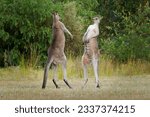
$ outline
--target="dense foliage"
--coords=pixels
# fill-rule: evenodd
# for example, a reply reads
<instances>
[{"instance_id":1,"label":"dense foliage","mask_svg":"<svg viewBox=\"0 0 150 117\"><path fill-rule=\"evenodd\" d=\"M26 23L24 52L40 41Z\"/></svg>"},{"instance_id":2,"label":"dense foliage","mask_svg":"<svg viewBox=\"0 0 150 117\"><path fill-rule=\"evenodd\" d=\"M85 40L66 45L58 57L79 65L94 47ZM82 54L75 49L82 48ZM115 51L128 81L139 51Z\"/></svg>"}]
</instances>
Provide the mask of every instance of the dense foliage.
<instances>
[{"instance_id":1,"label":"dense foliage","mask_svg":"<svg viewBox=\"0 0 150 117\"><path fill-rule=\"evenodd\" d=\"M88 25L91 24L91 18L94 16L98 16L102 15L104 17L100 25L99 47L101 48L101 52L108 57L121 62L125 62L129 59L137 60L138 59L146 60L150 61L150 8L148 0L125 0L127 1L119 0L57 0L0 0L0 59L0 66L4 67L5 66L26 64L32 66L43 65L47 58L47 49L51 42L52 38L52 31L51 27L52 23L52 18L51 13L54 11L58 11L63 21L66 26L74 36L74 39L71 39L67 34L66 45L66 51L67 55L71 55L75 57L82 54L83 50L82 41L82 37Z\"/></svg>"}]
</instances>

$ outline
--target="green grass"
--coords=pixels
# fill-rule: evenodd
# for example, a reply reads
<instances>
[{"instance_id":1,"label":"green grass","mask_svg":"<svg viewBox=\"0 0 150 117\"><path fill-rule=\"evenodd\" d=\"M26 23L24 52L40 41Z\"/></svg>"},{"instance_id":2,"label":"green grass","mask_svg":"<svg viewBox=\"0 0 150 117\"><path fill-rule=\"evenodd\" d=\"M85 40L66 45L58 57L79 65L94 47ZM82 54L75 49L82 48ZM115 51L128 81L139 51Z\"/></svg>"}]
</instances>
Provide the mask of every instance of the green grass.
<instances>
[{"instance_id":1,"label":"green grass","mask_svg":"<svg viewBox=\"0 0 150 117\"><path fill-rule=\"evenodd\" d=\"M36 69L31 67L26 67L22 65L21 67L16 67L0 68L0 99L150 99L150 63L141 61L129 61L125 64L113 63L113 61L108 59L101 58L99 66L100 68L100 78L101 88L96 90L95 85L95 80L92 65L89 65L88 71L89 75L89 80L87 86L83 89L81 88L83 84L83 71L80 58L74 59L70 57L67 64L67 70L68 80L71 84L73 88L72 90L68 89L68 88L62 80L63 75L62 71L61 66L59 66L58 73L58 81L57 81L61 88L57 90L52 82L52 78L53 74L52 70L49 71L49 77L46 89L42 90L41 88L43 77L43 68Z\"/></svg>"}]
</instances>

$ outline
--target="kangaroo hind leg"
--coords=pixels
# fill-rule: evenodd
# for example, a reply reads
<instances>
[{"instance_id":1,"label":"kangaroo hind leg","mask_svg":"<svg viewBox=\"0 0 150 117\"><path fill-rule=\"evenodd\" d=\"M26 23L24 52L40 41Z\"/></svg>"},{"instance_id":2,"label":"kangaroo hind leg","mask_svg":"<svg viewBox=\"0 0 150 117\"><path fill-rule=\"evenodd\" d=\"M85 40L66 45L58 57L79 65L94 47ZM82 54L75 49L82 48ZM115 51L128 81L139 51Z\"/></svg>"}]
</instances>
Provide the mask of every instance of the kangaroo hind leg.
<instances>
[{"instance_id":1,"label":"kangaroo hind leg","mask_svg":"<svg viewBox=\"0 0 150 117\"><path fill-rule=\"evenodd\" d=\"M93 57L92 62L95 76L96 80L96 87L99 88L100 88L99 82L98 69L98 59Z\"/></svg>"},{"instance_id":2,"label":"kangaroo hind leg","mask_svg":"<svg viewBox=\"0 0 150 117\"><path fill-rule=\"evenodd\" d=\"M64 81L69 88L71 89L72 88L68 82L67 79L67 75L66 68L67 60L65 54L64 57L65 58L62 64L62 66L64 77Z\"/></svg>"},{"instance_id":3,"label":"kangaroo hind leg","mask_svg":"<svg viewBox=\"0 0 150 117\"><path fill-rule=\"evenodd\" d=\"M55 65L53 69L54 71L54 73L53 80L52 80L56 88L60 88L56 82L57 78L57 65Z\"/></svg>"}]
</instances>

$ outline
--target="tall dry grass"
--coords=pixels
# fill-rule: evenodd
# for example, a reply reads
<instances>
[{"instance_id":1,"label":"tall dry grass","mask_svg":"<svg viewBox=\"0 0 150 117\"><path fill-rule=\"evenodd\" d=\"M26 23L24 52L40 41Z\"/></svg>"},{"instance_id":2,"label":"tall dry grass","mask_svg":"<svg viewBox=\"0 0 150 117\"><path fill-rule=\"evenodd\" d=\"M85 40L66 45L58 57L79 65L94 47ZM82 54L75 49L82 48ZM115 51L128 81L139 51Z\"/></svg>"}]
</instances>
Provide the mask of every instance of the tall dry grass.
<instances>
[{"instance_id":1,"label":"tall dry grass","mask_svg":"<svg viewBox=\"0 0 150 117\"><path fill-rule=\"evenodd\" d=\"M101 78L104 78L112 76L124 76L143 75L150 75L150 62L138 60L139 61L134 61L130 60L126 63L117 63L113 61L110 59L103 57L101 57L99 63L99 74ZM15 67L1 68L0 71L0 80L14 80L37 79L42 79L43 77L44 68L33 68L28 66L24 66L23 62L20 66ZM67 73L68 79L75 78L83 78L83 71L81 61L81 57L75 59L70 56L68 59L67 66ZM89 78L92 77L94 77L94 74L92 64L89 64L88 70L88 74ZM63 74L61 65L59 65L58 68L58 73L57 75L59 79L61 79L63 78ZM49 78L52 78L53 76L53 70L50 70L49 73Z\"/></svg>"},{"instance_id":2,"label":"tall dry grass","mask_svg":"<svg viewBox=\"0 0 150 117\"><path fill-rule=\"evenodd\" d=\"M146 61L139 60L135 61L130 60L129 59L127 63L122 63L114 62L113 60L103 57L102 56L99 60L99 75L102 76L124 76L141 75L149 75L150 73L150 62ZM80 58L76 58L75 60L71 58L68 59L68 75L69 77L73 77L82 78L83 76L83 71L81 61L81 56ZM88 75L89 77L93 77L94 75L93 68L92 64L89 64L88 71Z\"/></svg>"}]
</instances>

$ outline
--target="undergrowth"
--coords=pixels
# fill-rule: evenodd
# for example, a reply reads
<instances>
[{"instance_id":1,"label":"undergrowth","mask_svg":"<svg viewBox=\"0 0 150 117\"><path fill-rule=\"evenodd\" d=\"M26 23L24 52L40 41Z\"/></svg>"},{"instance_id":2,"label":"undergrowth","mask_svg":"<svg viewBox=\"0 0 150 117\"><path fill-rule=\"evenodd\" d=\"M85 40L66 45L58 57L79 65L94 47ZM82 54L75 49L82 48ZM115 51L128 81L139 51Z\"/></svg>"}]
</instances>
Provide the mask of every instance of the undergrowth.
<instances>
[{"instance_id":1,"label":"undergrowth","mask_svg":"<svg viewBox=\"0 0 150 117\"><path fill-rule=\"evenodd\" d=\"M146 61L142 61L140 60L136 61L128 60L128 62L126 63L121 63L115 62L112 60L104 57L100 57L99 66L99 74L100 78L111 78L111 76L124 76L143 75L149 75L150 73L150 63ZM35 68L31 67L28 66L22 63L20 66L15 66L11 67L3 68L0 69L0 80L28 80L39 79L43 79L44 68L40 67ZM81 57L79 57L75 59L70 56L68 59L67 66L67 73L68 79L75 78L83 78L83 71L81 61ZM93 68L91 64L89 64L88 71L88 76L89 78L94 77L94 75ZM61 65L59 65L58 68L57 75L59 79L61 79L63 78L63 74ZM53 71L54 70L50 69L49 74L49 78L53 79L52 78L53 76Z\"/></svg>"}]
</instances>

